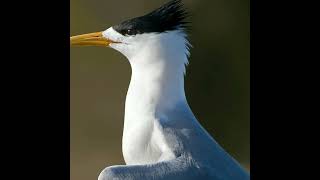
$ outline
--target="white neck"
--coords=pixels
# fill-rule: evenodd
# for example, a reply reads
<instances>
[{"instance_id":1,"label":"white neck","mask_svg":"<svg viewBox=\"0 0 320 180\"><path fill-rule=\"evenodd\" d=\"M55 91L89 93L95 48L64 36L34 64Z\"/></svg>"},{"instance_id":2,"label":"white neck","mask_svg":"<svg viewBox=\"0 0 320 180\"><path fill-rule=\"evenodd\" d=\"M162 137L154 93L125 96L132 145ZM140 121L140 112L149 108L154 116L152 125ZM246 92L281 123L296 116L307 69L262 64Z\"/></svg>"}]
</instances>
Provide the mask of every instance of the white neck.
<instances>
[{"instance_id":1,"label":"white neck","mask_svg":"<svg viewBox=\"0 0 320 180\"><path fill-rule=\"evenodd\" d=\"M187 51L184 37L180 37L178 40L176 35L174 43L167 43L165 46L158 43L150 44L144 48L140 48L140 52L135 55L128 58L132 69L132 74L130 83L126 98L125 117L123 140L123 151L129 151L129 144L134 144L136 148L140 146L142 147L149 142L153 129L154 121L161 118L166 115L167 112L178 105L187 105L184 88L184 80L185 66L187 62ZM172 40L169 33L166 37L161 37L163 40ZM128 152L124 152L126 162L129 161L125 154L131 154Z\"/></svg>"},{"instance_id":2,"label":"white neck","mask_svg":"<svg viewBox=\"0 0 320 180\"><path fill-rule=\"evenodd\" d=\"M128 103L133 102L132 106L126 106L126 111L128 107L129 108L137 109L140 105L144 106L140 108L147 110L144 108L148 107L151 111L161 110L165 108L169 108L173 106L177 103L185 101L184 82L183 65L180 67L170 67L170 65L162 62L148 66L148 65L142 67L133 65L132 68L132 75L126 101Z\"/></svg>"},{"instance_id":3,"label":"white neck","mask_svg":"<svg viewBox=\"0 0 320 180\"><path fill-rule=\"evenodd\" d=\"M157 113L166 109L170 109L178 103L186 103L186 100L184 88L184 81L185 67L188 62L188 50L186 46L186 40L184 34L178 31L179 32L166 33L158 36L154 36L154 40L149 40L146 45L138 47L139 51L133 56L128 57L132 70L132 75L126 101L126 113L132 113L133 110L136 113Z\"/></svg>"}]
</instances>

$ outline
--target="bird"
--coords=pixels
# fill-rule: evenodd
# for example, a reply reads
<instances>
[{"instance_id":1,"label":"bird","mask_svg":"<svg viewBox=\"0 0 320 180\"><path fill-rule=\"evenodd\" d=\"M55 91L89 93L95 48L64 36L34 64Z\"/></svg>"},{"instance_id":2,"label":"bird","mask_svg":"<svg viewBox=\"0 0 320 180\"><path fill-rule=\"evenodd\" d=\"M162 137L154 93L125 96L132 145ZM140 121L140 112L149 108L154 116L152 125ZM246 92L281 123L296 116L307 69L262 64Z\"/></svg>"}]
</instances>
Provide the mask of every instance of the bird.
<instances>
[{"instance_id":1,"label":"bird","mask_svg":"<svg viewBox=\"0 0 320 180\"><path fill-rule=\"evenodd\" d=\"M194 115L187 101L184 86L184 80L192 46L188 39L188 30L190 22L186 21L189 14L181 0L170 0L160 7L145 15L126 20L103 31L69 37L71 46L99 46L108 47L120 52L128 59L132 72L129 87L126 95L122 144L122 152L126 164L109 166L102 170L97 180L194 180L198 179L205 180L250 180L250 174L207 132Z\"/></svg>"}]
</instances>

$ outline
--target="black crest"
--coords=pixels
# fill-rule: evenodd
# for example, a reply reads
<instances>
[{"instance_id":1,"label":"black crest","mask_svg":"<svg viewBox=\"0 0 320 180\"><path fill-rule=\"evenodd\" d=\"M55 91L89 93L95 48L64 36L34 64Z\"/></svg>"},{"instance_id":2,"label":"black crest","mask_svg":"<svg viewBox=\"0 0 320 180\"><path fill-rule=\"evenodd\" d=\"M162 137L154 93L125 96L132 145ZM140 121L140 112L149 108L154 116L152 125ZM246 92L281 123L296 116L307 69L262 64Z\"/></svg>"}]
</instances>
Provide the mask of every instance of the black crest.
<instances>
[{"instance_id":1,"label":"black crest","mask_svg":"<svg viewBox=\"0 0 320 180\"><path fill-rule=\"evenodd\" d=\"M172 0L159 8L143 16L134 18L123 22L120 24L113 27L115 30L123 35L133 35L145 33L150 33L154 32L158 33L175 30L181 29L185 29L188 22L183 21L188 15L187 11L183 7L183 3L179 0Z\"/></svg>"}]
</instances>

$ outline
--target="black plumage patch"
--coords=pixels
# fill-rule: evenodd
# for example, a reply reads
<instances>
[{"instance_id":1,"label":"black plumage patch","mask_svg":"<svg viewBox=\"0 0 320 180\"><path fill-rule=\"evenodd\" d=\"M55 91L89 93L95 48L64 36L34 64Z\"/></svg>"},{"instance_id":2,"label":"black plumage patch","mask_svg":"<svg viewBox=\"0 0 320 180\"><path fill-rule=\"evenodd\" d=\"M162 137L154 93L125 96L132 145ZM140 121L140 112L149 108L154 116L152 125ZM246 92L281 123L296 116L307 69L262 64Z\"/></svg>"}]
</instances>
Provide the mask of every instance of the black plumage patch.
<instances>
[{"instance_id":1,"label":"black plumage patch","mask_svg":"<svg viewBox=\"0 0 320 180\"><path fill-rule=\"evenodd\" d=\"M185 19L188 15L187 11L183 7L181 0L172 0L159 8L143 16L137 17L123 22L117 25L113 26L114 30L115 30L123 35L127 35L127 36L145 33L158 33L175 30L181 29L185 29L188 22L185 21Z\"/></svg>"}]
</instances>

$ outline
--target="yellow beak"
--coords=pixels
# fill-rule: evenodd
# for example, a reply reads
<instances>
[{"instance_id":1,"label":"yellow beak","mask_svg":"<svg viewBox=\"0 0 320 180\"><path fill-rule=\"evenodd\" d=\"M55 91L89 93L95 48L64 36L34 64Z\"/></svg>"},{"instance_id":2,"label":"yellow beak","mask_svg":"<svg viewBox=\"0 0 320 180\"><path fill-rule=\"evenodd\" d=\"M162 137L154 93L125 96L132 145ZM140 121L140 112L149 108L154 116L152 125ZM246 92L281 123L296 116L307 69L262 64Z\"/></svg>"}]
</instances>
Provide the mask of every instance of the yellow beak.
<instances>
[{"instance_id":1,"label":"yellow beak","mask_svg":"<svg viewBox=\"0 0 320 180\"><path fill-rule=\"evenodd\" d=\"M93 33L92 33L80 35L70 37L70 45L73 46L103 46L107 47L108 46L112 43L118 43L120 42L115 42L111 40L104 37L103 38L102 32L95 32Z\"/></svg>"}]
</instances>

